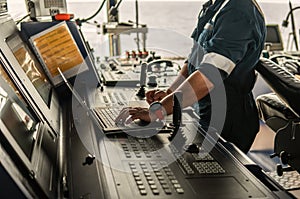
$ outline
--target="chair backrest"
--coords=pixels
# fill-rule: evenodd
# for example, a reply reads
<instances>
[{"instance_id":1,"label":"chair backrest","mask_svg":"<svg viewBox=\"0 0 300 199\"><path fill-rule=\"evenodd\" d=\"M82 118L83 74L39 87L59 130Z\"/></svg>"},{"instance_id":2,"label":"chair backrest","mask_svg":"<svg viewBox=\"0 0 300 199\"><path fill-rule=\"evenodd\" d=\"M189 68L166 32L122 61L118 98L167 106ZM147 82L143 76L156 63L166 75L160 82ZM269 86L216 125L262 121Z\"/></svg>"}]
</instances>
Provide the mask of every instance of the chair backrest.
<instances>
[{"instance_id":1,"label":"chair backrest","mask_svg":"<svg viewBox=\"0 0 300 199\"><path fill-rule=\"evenodd\" d=\"M284 67L282 67L274 62L270 60L262 57L256 66L256 69L261 75L271 88L278 96L281 100L285 102L290 109L299 117L300 115L300 80L296 78L295 77L295 76Z\"/></svg>"}]
</instances>

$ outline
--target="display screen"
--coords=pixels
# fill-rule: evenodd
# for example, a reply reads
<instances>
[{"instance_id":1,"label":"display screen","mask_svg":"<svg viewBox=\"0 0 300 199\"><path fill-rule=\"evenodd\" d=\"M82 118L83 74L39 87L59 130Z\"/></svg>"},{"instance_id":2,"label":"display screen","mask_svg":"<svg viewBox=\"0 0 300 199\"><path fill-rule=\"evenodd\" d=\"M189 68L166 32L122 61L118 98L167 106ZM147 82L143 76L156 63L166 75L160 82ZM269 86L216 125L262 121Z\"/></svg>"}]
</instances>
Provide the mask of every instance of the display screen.
<instances>
[{"instance_id":1,"label":"display screen","mask_svg":"<svg viewBox=\"0 0 300 199\"><path fill-rule=\"evenodd\" d=\"M33 117L32 111L30 109L28 105L24 100L14 83L10 78L4 67L3 61L4 60L0 59L0 117L2 121L16 142L30 161L34 145L36 139L37 129L38 123L36 117Z\"/></svg>"},{"instance_id":2,"label":"display screen","mask_svg":"<svg viewBox=\"0 0 300 199\"><path fill-rule=\"evenodd\" d=\"M29 49L29 48L22 40L18 34L15 34L6 39L7 44L13 53L15 57L25 73L39 93L43 100L47 105L49 107L50 105L52 86L40 64L32 53Z\"/></svg>"},{"instance_id":3,"label":"display screen","mask_svg":"<svg viewBox=\"0 0 300 199\"><path fill-rule=\"evenodd\" d=\"M279 28L280 27L276 24L272 25L267 25L267 32L266 39L266 43L270 43L271 45L271 50L277 50L282 51L283 49L283 44L281 34Z\"/></svg>"},{"instance_id":4,"label":"display screen","mask_svg":"<svg viewBox=\"0 0 300 199\"><path fill-rule=\"evenodd\" d=\"M281 42L280 35L278 27L274 26L267 26L267 33L266 42L275 43L279 43Z\"/></svg>"},{"instance_id":5,"label":"display screen","mask_svg":"<svg viewBox=\"0 0 300 199\"><path fill-rule=\"evenodd\" d=\"M33 1L35 4L35 9L36 15L37 17L42 16L52 16L58 13L67 13L67 7L66 0L33 0Z\"/></svg>"},{"instance_id":6,"label":"display screen","mask_svg":"<svg viewBox=\"0 0 300 199\"><path fill-rule=\"evenodd\" d=\"M76 42L69 28L65 22L61 22L31 36L29 40L32 46L39 58L40 62L44 68L50 79L55 86L62 82L62 80L57 69L58 68L69 78L77 75L79 71L83 71L87 69L84 59Z\"/></svg>"}]
</instances>

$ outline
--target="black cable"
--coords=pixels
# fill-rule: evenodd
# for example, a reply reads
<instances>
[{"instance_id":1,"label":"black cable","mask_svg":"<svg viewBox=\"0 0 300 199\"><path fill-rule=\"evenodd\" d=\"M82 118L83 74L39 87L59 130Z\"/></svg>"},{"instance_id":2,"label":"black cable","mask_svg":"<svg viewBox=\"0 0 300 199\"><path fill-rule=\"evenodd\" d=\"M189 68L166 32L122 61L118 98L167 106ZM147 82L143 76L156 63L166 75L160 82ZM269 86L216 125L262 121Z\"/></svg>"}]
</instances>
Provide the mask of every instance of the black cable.
<instances>
[{"instance_id":1,"label":"black cable","mask_svg":"<svg viewBox=\"0 0 300 199\"><path fill-rule=\"evenodd\" d=\"M295 24L294 15L292 11L291 14L291 19L292 25L291 23L292 27L293 34L295 46L297 51L298 51L298 45L297 36ZM294 9L292 7L292 4L290 0L289 3L290 10Z\"/></svg>"},{"instance_id":2,"label":"black cable","mask_svg":"<svg viewBox=\"0 0 300 199\"><path fill-rule=\"evenodd\" d=\"M287 15L285 20L284 20L282 25L286 27L288 22L288 20L290 16L293 11L299 9L300 7L300 6L296 6L298 7L295 7L289 11Z\"/></svg>"},{"instance_id":3,"label":"black cable","mask_svg":"<svg viewBox=\"0 0 300 199\"><path fill-rule=\"evenodd\" d=\"M297 51L298 49L298 44L296 32L295 23L293 12L294 11L300 8L300 6L298 6L293 8L292 5L291 1L289 1L289 6L290 10L287 15L285 20L283 20L282 25L283 27L287 27L289 22L288 21L290 16L291 16L292 26L292 32L293 38L295 45Z\"/></svg>"},{"instance_id":4,"label":"black cable","mask_svg":"<svg viewBox=\"0 0 300 199\"><path fill-rule=\"evenodd\" d=\"M26 15L20 19L21 20L16 21L16 25L17 25L25 19L31 15L29 14Z\"/></svg>"},{"instance_id":5,"label":"black cable","mask_svg":"<svg viewBox=\"0 0 300 199\"><path fill-rule=\"evenodd\" d=\"M81 23L80 24L88 21L95 17L95 16L99 14L99 13L102 9L106 1L107 0L103 0L98 10L91 16L85 19L80 20L79 18L79 20ZM78 21L77 19L76 21Z\"/></svg>"}]
</instances>

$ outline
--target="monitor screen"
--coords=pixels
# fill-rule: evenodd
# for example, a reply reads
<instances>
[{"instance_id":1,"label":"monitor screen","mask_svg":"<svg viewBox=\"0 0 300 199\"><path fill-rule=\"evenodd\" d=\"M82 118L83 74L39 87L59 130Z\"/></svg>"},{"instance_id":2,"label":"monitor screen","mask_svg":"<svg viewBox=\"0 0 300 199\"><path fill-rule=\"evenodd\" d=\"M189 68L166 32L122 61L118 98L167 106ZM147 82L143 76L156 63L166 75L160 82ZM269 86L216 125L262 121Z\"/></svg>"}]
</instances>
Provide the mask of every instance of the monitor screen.
<instances>
[{"instance_id":1,"label":"monitor screen","mask_svg":"<svg viewBox=\"0 0 300 199\"><path fill-rule=\"evenodd\" d=\"M44 16L53 16L60 13L67 13L67 7L66 0L30 0L34 3L35 13L37 17Z\"/></svg>"},{"instance_id":2,"label":"monitor screen","mask_svg":"<svg viewBox=\"0 0 300 199\"><path fill-rule=\"evenodd\" d=\"M25 73L39 93L43 100L48 106L49 108L50 104L50 99L52 88L52 86L40 64L32 53L29 49L29 47L22 40L20 36L16 33L7 38L6 41L7 44L13 53L13 54L22 68Z\"/></svg>"},{"instance_id":3,"label":"monitor screen","mask_svg":"<svg viewBox=\"0 0 300 199\"><path fill-rule=\"evenodd\" d=\"M281 35L280 30L278 24L271 24L267 25L267 30L266 41L266 45L268 42L271 46L270 45L270 50L281 51L284 49Z\"/></svg>"},{"instance_id":4,"label":"monitor screen","mask_svg":"<svg viewBox=\"0 0 300 199\"><path fill-rule=\"evenodd\" d=\"M69 78L75 76L80 73L88 69L84 59L78 46L66 23L67 22L61 22L42 31L36 34L31 36L29 40L33 48L38 56L40 61L52 83L56 86L62 82L57 69L58 68Z\"/></svg>"},{"instance_id":5,"label":"monitor screen","mask_svg":"<svg viewBox=\"0 0 300 199\"><path fill-rule=\"evenodd\" d=\"M7 10L8 12L7 8L8 8L7 4L7 0L0 0L0 15L7 14Z\"/></svg>"},{"instance_id":6,"label":"monitor screen","mask_svg":"<svg viewBox=\"0 0 300 199\"><path fill-rule=\"evenodd\" d=\"M29 160L31 159L33 149L37 134L37 129L38 123L36 117L33 117L33 114L31 110L14 83L10 78L5 69L2 59L0 59L0 117L2 121L16 142Z\"/></svg>"}]
</instances>

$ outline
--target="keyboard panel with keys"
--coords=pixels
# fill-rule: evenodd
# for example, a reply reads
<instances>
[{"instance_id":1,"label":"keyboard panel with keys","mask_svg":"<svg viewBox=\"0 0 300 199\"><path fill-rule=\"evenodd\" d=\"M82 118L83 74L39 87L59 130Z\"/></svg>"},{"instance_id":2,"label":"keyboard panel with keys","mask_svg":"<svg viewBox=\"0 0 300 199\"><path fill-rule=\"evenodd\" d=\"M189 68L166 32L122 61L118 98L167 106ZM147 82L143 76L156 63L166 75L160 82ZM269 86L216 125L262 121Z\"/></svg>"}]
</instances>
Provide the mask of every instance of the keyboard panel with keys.
<instances>
[{"instance_id":1,"label":"keyboard panel with keys","mask_svg":"<svg viewBox=\"0 0 300 199\"><path fill-rule=\"evenodd\" d=\"M300 174L296 171L283 172L283 175L279 177L276 171L271 171L273 172L267 172L268 175L281 185L284 189L289 190L299 190L300 188Z\"/></svg>"}]
</instances>

